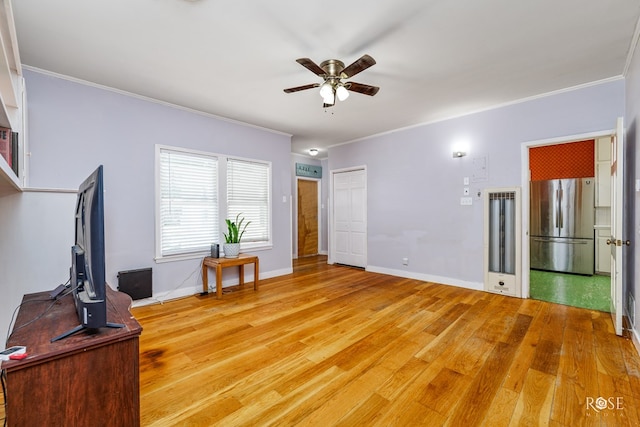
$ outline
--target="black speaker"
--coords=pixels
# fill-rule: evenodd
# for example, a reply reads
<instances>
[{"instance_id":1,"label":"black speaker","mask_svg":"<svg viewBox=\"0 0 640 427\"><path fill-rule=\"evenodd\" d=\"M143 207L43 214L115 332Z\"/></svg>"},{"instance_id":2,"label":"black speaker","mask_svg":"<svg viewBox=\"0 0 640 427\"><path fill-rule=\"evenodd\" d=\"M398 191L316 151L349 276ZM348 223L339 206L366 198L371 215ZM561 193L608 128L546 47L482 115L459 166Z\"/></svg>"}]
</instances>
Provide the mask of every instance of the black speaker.
<instances>
[{"instance_id":1,"label":"black speaker","mask_svg":"<svg viewBox=\"0 0 640 427\"><path fill-rule=\"evenodd\" d=\"M127 294L134 300L142 299L152 297L152 269L150 268L143 269L131 270L118 272L118 290Z\"/></svg>"}]
</instances>

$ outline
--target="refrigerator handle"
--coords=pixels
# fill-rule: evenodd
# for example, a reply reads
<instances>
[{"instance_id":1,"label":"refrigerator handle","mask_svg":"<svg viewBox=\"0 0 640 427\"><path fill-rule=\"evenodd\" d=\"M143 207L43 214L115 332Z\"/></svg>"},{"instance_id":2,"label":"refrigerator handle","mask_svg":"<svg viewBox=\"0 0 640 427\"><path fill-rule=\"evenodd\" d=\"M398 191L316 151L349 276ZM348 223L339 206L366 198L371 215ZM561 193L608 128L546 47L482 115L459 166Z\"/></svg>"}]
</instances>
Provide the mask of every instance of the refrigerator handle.
<instances>
[{"instance_id":1,"label":"refrigerator handle","mask_svg":"<svg viewBox=\"0 0 640 427\"><path fill-rule=\"evenodd\" d=\"M562 207L563 207L562 203L563 195L563 191L561 187L558 191L559 195L558 200L558 208L559 228L562 229L563 227L563 214Z\"/></svg>"},{"instance_id":2,"label":"refrigerator handle","mask_svg":"<svg viewBox=\"0 0 640 427\"><path fill-rule=\"evenodd\" d=\"M557 189L555 190L554 211L554 224L555 228L559 228L560 227L559 220L559 199L558 201L559 195L559 190Z\"/></svg>"}]
</instances>

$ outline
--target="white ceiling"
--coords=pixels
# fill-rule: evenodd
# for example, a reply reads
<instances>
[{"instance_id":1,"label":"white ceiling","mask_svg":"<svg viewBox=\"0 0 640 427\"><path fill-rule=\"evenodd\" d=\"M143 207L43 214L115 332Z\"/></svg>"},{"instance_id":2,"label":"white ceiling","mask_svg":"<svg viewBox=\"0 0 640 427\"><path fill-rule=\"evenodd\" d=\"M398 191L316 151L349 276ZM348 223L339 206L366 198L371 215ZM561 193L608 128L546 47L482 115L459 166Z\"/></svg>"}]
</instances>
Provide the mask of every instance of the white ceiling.
<instances>
[{"instance_id":1,"label":"white ceiling","mask_svg":"<svg viewBox=\"0 0 640 427\"><path fill-rule=\"evenodd\" d=\"M639 0L354 0L350 1L250 0L13 0L13 9L22 64L31 66L293 135L291 151L301 153L313 147L321 148L321 158L325 147L404 127L434 121L557 90L623 75L640 13ZM321 79L294 61L305 56L319 64L326 59L340 59L347 65L367 53L378 63L349 80L381 87L374 98L353 92L348 99L325 111L316 89L287 94L282 89L317 82Z\"/></svg>"}]
</instances>

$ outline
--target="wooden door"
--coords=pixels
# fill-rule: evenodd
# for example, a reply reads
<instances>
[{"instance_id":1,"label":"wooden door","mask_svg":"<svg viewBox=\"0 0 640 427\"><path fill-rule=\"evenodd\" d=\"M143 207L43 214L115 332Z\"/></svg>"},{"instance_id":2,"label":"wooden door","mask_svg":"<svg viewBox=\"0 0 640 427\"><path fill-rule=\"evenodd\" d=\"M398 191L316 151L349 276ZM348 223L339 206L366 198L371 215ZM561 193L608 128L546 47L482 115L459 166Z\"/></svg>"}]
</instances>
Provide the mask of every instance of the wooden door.
<instances>
[{"instance_id":1,"label":"wooden door","mask_svg":"<svg viewBox=\"0 0 640 427\"><path fill-rule=\"evenodd\" d=\"M332 198L333 202L332 223L332 256L333 262L348 265L366 268L367 241L366 180L366 171L363 169L351 171L334 173L332 177L333 181L333 191Z\"/></svg>"},{"instance_id":2,"label":"wooden door","mask_svg":"<svg viewBox=\"0 0 640 427\"><path fill-rule=\"evenodd\" d=\"M312 180L306 180L298 179L298 214L297 218L298 226L298 257L310 256L318 254L318 181Z\"/></svg>"}]
</instances>

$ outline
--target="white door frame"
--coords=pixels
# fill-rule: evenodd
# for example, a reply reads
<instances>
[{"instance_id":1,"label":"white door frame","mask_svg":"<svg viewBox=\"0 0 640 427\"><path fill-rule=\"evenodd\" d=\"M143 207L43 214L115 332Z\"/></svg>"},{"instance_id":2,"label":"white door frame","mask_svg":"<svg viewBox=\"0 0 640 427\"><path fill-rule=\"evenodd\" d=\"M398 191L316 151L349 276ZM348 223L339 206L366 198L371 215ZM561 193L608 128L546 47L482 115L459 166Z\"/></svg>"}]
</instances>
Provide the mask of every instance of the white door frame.
<instances>
[{"instance_id":1,"label":"white door frame","mask_svg":"<svg viewBox=\"0 0 640 427\"><path fill-rule=\"evenodd\" d=\"M367 171L366 165L357 166L330 170L329 189L328 216L328 257L327 264L334 264L334 248L335 240L333 237L333 231L334 227L333 222L334 217L333 216L333 183L335 174L355 171L364 170L366 177ZM368 265L368 252L367 243L365 246L365 265ZM365 183L365 192L368 192L366 181ZM368 232L366 237L368 241ZM367 222L368 220L368 213L367 215Z\"/></svg>"},{"instance_id":2,"label":"white door frame","mask_svg":"<svg viewBox=\"0 0 640 427\"><path fill-rule=\"evenodd\" d=\"M540 146L561 144L605 137L615 134L615 129L609 129L590 133L571 135L547 139L524 142L521 145L521 165L522 209L522 248L521 252L522 256L522 298L530 298L530 288L529 273L530 269L529 232L530 198L530 193L529 184L530 180L529 159L529 148Z\"/></svg>"},{"instance_id":3,"label":"white door frame","mask_svg":"<svg viewBox=\"0 0 640 427\"><path fill-rule=\"evenodd\" d=\"M294 208L295 212L294 216L293 235L292 244L295 248L293 255L293 259L297 259L299 250L298 245L298 184L300 180L311 181L315 181L317 184L317 213L318 243L317 253L321 254L321 235L322 237L321 218L321 179L304 177L300 177L296 177L295 194L295 199L296 203Z\"/></svg>"}]
</instances>

